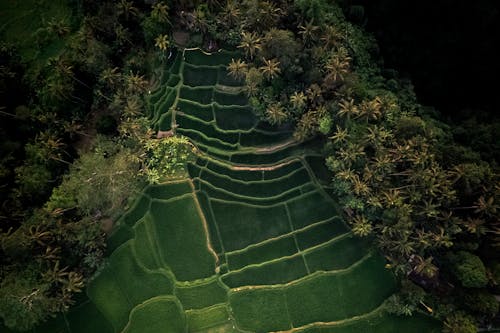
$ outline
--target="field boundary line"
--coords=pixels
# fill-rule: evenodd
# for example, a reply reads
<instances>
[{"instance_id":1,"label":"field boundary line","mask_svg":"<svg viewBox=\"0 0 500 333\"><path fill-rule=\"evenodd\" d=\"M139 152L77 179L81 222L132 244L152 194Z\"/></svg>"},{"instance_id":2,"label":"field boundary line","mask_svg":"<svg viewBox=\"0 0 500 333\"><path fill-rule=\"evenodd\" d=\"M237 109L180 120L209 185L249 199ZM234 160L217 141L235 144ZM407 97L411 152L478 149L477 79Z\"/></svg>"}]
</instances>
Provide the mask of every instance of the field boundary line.
<instances>
[{"instance_id":1,"label":"field boundary line","mask_svg":"<svg viewBox=\"0 0 500 333\"><path fill-rule=\"evenodd\" d=\"M191 179L189 179L189 184L191 188L192 191L191 196L193 197L194 203L198 212L205 232L206 244L209 251L214 257L215 259L215 267L218 267L219 263L219 258L215 250L213 249L210 238L208 224L195 192L195 188L193 183Z\"/></svg>"}]
</instances>

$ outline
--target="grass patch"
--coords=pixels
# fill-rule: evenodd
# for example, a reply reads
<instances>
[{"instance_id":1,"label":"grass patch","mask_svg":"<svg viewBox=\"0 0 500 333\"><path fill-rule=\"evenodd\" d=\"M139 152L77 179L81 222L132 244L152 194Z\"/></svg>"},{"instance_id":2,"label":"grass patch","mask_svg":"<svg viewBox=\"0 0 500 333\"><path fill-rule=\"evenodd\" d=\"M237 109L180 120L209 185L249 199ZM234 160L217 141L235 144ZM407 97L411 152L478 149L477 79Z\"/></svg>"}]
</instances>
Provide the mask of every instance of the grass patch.
<instances>
[{"instance_id":1,"label":"grass patch","mask_svg":"<svg viewBox=\"0 0 500 333\"><path fill-rule=\"evenodd\" d=\"M385 313L381 313L376 315L363 318L342 324L326 327L312 327L298 332L303 333L358 333L362 332L377 333L419 333L423 332L428 333L440 333L443 325L437 320L429 316L417 313L412 316L402 316L390 315Z\"/></svg>"},{"instance_id":2,"label":"grass patch","mask_svg":"<svg viewBox=\"0 0 500 333\"><path fill-rule=\"evenodd\" d=\"M179 299L185 310L190 309L199 309L208 307L219 303L223 303L227 301L227 291L218 281L218 279L213 279L205 283L187 286L177 286L175 290L175 294Z\"/></svg>"},{"instance_id":3,"label":"grass patch","mask_svg":"<svg viewBox=\"0 0 500 333\"><path fill-rule=\"evenodd\" d=\"M262 180L263 175L263 171L241 170L233 170L226 167L220 164L212 162L208 162L206 167L214 173L226 175L233 179L237 180L246 181L257 181Z\"/></svg>"},{"instance_id":4,"label":"grass patch","mask_svg":"<svg viewBox=\"0 0 500 333\"><path fill-rule=\"evenodd\" d=\"M337 215L332 202L328 200L319 192L312 192L293 200L287 203L291 218L292 224L295 230L306 226L313 223L328 219L336 215Z\"/></svg>"},{"instance_id":5,"label":"grass patch","mask_svg":"<svg viewBox=\"0 0 500 333\"><path fill-rule=\"evenodd\" d=\"M239 106L244 106L248 104L248 100L245 94L245 93L242 92L234 94L230 93L223 92L216 90L214 92L214 101L218 103L219 105L234 106L234 105Z\"/></svg>"},{"instance_id":6,"label":"grass patch","mask_svg":"<svg viewBox=\"0 0 500 333\"><path fill-rule=\"evenodd\" d=\"M248 266L241 270L242 271L231 272L222 277L223 282L231 288L252 285L269 285L286 283L300 278L308 274L301 255L290 258L277 260L272 262L268 262L255 266Z\"/></svg>"},{"instance_id":7,"label":"grass patch","mask_svg":"<svg viewBox=\"0 0 500 333\"><path fill-rule=\"evenodd\" d=\"M186 281L209 277L214 274L215 264L215 259L208 250L206 237L201 218L196 208L194 198L190 195L167 203L154 200L151 205L151 213L153 220L159 247L160 256L163 260L172 270L178 281Z\"/></svg>"},{"instance_id":8,"label":"grass patch","mask_svg":"<svg viewBox=\"0 0 500 333\"><path fill-rule=\"evenodd\" d=\"M206 105L211 103L214 91L212 87L199 87L193 88L186 86L182 86L180 89L180 98L200 103Z\"/></svg>"},{"instance_id":9,"label":"grass patch","mask_svg":"<svg viewBox=\"0 0 500 333\"><path fill-rule=\"evenodd\" d=\"M131 209L127 211L123 217L123 222L132 227L135 223L141 219L149 209L150 201L150 200L147 196L141 195L131 208Z\"/></svg>"},{"instance_id":10,"label":"grass patch","mask_svg":"<svg viewBox=\"0 0 500 333\"><path fill-rule=\"evenodd\" d=\"M296 238L300 249L304 250L313 246L326 242L331 239L342 234L349 232L349 229L338 216L329 221L312 227L305 230L299 233L297 233Z\"/></svg>"},{"instance_id":11,"label":"grass patch","mask_svg":"<svg viewBox=\"0 0 500 333\"><path fill-rule=\"evenodd\" d=\"M291 235L257 246L252 246L244 250L227 254L227 261L230 270L236 270L248 265L262 263L262 262L278 258L291 255L297 252L297 250L293 236Z\"/></svg>"},{"instance_id":12,"label":"grass patch","mask_svg":"<svg viewBox=\"0 0 500 333\"><path fill-rule=\"evenodd\" d=\"M369 251L373 240L364 238L363 239L357 238L351 235L333 242L322 247L316 249L304 255L309 268L311 272L322 270L325 271L343 269L348 267L359 260Z\"/></svg>"},{"instance_id":13,"label":"grass patch","mask_svg":"<svg viewBox=\"0 0 500 333\"><path fill-rule=\"evenodd\" d=\"M136 256L138 261L145 267L151 270L155 270L161 268L160 260L157 254L157 248L153 238L151 237L150 232L152 220L151 216L148 212L144 218L135 225L135 238L133 242Z\"/></svg>"},{"instance_id":14,"label":"grass patch","mask_svg":"<svg viewBox=\"0 0 500 333\"><path fill-rule=\"evenodd\" d=\"M218 73L217 72L217 68L206 67L200 68L195 67L185 63L183 74L183 84L193 87L202 86L214 86L217 82Z\"/></svg>"},{"instance_id":15,"label":"grass patch","mask_svg":"<svg viewBox=\"0 0 500 333\"><path fill-rule=\"evenodd\" d=\"M231 251L243 248L251 244L259 242L291 231L289 225L285 208L283 205L267 207L260 207L228 202L216 201L211 201L212 208L218 225L224 247L226 251Z\"/></svg>"},{"instance_id":16,"label":"grass patch","mask_svg":"<svg viewBox=\"0 0 500 333\"><path fill-rule=\"evenodd\" d=\"M286 309L286 301L285 294L281 288L274 289L266 288L254 289L235 292L230 293L230 304L239 327L244 330L259 332L277 331L282 330L287 330L291 328L289 318Z\"/></svg>"},{"instance_id":17,"label":"grass patch","mask_svg":"<svg viewBox=\"0 0 500 333\"><path fill-rule=\"evenodd\" d=\"M251 129L257 124L258 120L250 107L240 107L234 106L230 107L226 107L218 105L214 105L214 112L217 126L223 130L235 130L246 131Z\"/></svg>"},{"instance_id":18,"label":"grass patch","mask_svg":"<svg viewBox=\"0 0 500 333\"><path fill-rule=\"evenodd\" d=\"M192 191L188 181L182 181L184 182L168 183L169 184L150 185L146 188L144 192L152 198L167 200L184 194L189 193Z\"/></svg>"},{"instance_id":19,"label":"grass patch","mask_svg":"<svg viewBox=\"0 0 500 333\"><path fill-rule=\"evenodd\" d=\"M93 303L87 302L70 311L66 315L66 321L69 326L69 332L74 333L87 333L91 332L108 333L113 333L113 327L99 311ZM48 333L54 333L58 331L48 331L44 331Z\"/></svg>"},{"instance_id":20,"label":"grass patch","mask_svg":"<svg viewBox=\"0 0 500 333\"><path fill-rule=\"evenodd\" d=\"M254 131L248 133L242 133L240 141L240 144L245 147L264 146L272 145L277 143L282 142L291 138L292 134L291 132L284 132L272 134L258 132Z\"/></svg>"},{"instance_id":21,"label":"grass patch","mask_svg":"<svg viewBox=\"0 0 500 333\"><path fill-rule=\"evenodd\" d=\"M298 327L314 322L323 322L336 321L360 315L371 311L378 307L382 302L396 290L394 278L390 272L384 268L384 259L379 256L372 256L350 270L334 274L322 274L292 285L286 289L287 304L293 326Z\"/></svg>"},{"instance_id":22,"label":"grass patch","mask_svg":"<svg viewBox=\"0 0 500 333\"><path fill-rule=\"evenodd\" d=\"M193 129L197 130L205 135L210 138L216 139L229 144L237 144L239 140L239 133L226 133L219 130L212 124L203 123L197 119L187 115L178 114L176 117L176 121L180 128Z\"/></svg>"},{"instance_id":23,"label":"grass patch","mask_svg":"<svg viewBox=\"0 0 500 333\"><path fill-rule=\"evenodd\" d=\"M130 321L123 333L156 333L160 332L165 333L178 333L187 331L187 325L185 315L182 311L179 302L172 297L158 297L136 307L132 312L130 316Z\"/></svg>"},{"instance_id":24,"label":"grass patch","mask_svg":"<svg viewBox=\"0 0 500 333\"><path fill-rule=\"evenodd\" d=\"M261 181L249 183L237 180L233 180L226 176L217 174L209 170L204 170L200 177L214 186L242 196L247 196L257 198L263 198L277 196L284 192L294 188L300 186L309 181L308 172L304 169L300 169L298 170L292 171L293 173L286 177L281 178L268 181Z\"/></svg>"},{"instance_id":25,"label":"grass patch","mask_svg":"<svg viewBox=\"0 0 500 333\"><path fill-rule=\"evenodd\" d=\"M191 311L187 312L187 316L188 326L189 332L193 332L204 331L210 328L217 327L229 321L229 315L227 306L222 304L217 306L212 307L198 311ZM220 332L226 332L225 330Z\"/></svg>"},{"instance_id":26,"label":"grass patch","mask_svg":"<svg viewBox=\"0 0 500 333\"><path fill-rule=\"evenodd\" d=\"M179 110L187 115L200 119L207 122L213 121L214 117L213 115L212 106L208 105L204 106L187 100L179 100L177 106Z\"/></svg>"}]
</instances>

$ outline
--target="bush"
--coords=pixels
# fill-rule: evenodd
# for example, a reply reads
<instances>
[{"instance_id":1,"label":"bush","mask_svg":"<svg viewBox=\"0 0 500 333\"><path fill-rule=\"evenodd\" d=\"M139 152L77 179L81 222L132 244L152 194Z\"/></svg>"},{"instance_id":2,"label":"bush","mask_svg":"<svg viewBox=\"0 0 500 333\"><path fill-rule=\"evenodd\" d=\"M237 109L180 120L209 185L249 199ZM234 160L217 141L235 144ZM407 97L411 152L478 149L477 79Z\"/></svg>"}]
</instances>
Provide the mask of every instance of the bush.
<instances>
[{"instance_id":1,"label":"bush","mask_svg":"<svg viewBox=\"0 0 500 333\"><path fill-rule=\"evenodd\" d=\"M145 148L148 155L146 163L146 174L147 178L150 183L159 183L167 179L178 178L186 175L186 163L194 158L194 147L192 146L187 138L176 136L158 140L149 140L146 144Z\"/></svg>"},{"instance_id":2,"label":"bush","mask_svg":"<svg viewBox=\"0 0 500 333\"><path fill-rule=\"evenodd\" d=\"M477 291L475 290L465 296L464 302L469 309L473 312L492 318L498 313L499 309L499 305L497 301L494 296L485 290Z\"/></svg>"},{"instance_id":3,"label":"bush","mask_svg":"<svg viewBox=\"0 0 500 333\"><path fill-rule=\"evenodd\" d=\"M479 257L469 252L464 251L460 251L455 254L449 254L448 257L452 265L452 269L455 276L461 283L463 287L470 288L480 288L485 287L488 281L485 267L483 263Z\"/></svg>"},{"instance_id":4,"label":"bush","mask_svg":"<svg viewBox=\"0 0 500 333\"><path fill-rule=\"evenodd\" d=\"M445 319L443 333L477 333L477 328L474 321L471 317L459 312L455 312Z\"/></svg>"}]
</instances>

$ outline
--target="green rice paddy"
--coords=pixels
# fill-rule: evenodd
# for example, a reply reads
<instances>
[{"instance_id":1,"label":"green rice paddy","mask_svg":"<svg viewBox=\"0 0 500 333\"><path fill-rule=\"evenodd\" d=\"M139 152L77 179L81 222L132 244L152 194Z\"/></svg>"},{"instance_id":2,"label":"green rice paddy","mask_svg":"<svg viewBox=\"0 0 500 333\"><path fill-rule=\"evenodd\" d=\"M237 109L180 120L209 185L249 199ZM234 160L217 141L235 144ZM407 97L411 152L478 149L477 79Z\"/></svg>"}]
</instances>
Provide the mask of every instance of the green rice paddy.
<instances>
[{"instance_id":1,"label":"green rice paddy","mask_svg":"<svg viewBox=\"0 0 500 333\"><path fill-rule=\"evenodd\" d=\"M440 324L421 313L413 317L394 317L384 311L383 302L397 290L397 284L391 272L384 267L385 261L374 249L370 241L355 238L339 216L334 200L323 189L322 168L315 142L298 143L293 141L290 130L260 123L248 105L239 83L227 76L225 65L238 54L223 51L209 56L196 49L177 53L165 70L161 86L149 96L150 116L156 129L167 130L173 128L190 139L199 151L199 158L188 166L189 179L148 186L132 207L119 221L109 241L110 256L105 267L88 286L85 297L68 313L36 329L36 333L115 332L264 332L290 330L300 332L375 332L440 332Z\"/></svg>"}]
</instances>

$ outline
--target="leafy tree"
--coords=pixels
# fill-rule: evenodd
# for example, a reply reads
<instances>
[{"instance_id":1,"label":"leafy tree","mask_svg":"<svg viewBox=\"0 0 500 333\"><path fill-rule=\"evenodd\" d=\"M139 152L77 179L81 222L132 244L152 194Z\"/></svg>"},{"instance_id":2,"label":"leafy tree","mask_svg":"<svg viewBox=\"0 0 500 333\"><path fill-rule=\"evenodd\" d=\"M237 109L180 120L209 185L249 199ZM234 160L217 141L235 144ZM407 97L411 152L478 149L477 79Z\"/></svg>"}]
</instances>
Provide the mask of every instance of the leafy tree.
<instances>
[{"instance_id":1,"label":"leafy tree","mask_svg":"<svg viewBox=\"0 0 500 333\"><path fill-rule=\"evenodd\" d=\"M444 323L443 333L477 333L478 331L474 321L472 317L460 312L455 312L447 317Z\"/></svg>"},{"instance_id":2,"label":"leafy tree","mask_svg":"<svg viewBox=\"0 0 500 333\"><path fill-rule=\"evenodd\" d=\"M485 287L488 281L485 267L483 263L479 257L469 252L463 251L459 251L456 253L452 253L448 254L448 259L450 260L454 273L456 277L461 283L464 287L469 288L480 288Z\"/></svg>"},{"instance_id":3,"label":"leafy tree","mask_svg":"<svg viewBox=\"0 0 500 333\"><path fill-rule=\"evenodd\" d=\"M145 173L149 182L152 183L159 183L168 179L183 177L186 173L186 163L194 158L194 148L185 137L180 137L174 136L172 137L156 140L148 140L145 144L145 150L148 157L145 167Z\"/></svg>"}]
</instances>

